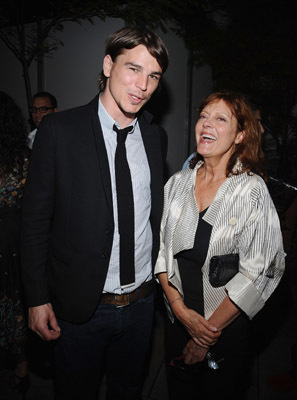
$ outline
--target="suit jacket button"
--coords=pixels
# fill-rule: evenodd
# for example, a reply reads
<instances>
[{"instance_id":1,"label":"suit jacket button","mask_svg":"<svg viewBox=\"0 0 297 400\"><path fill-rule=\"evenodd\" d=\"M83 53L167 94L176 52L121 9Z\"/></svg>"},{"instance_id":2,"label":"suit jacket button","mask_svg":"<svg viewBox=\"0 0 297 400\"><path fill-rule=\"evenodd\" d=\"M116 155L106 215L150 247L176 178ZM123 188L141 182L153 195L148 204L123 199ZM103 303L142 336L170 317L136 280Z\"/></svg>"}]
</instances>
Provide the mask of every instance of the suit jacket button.
<instances>
[{"instance_id":1,"label":"suit jacket button","mask_svg":"<svg viewBox=\"0 0 297 400\"><path fill-rule=\"evenodd\" d=\"M105 252L102 253L102 258L107 258L107 253Z\"/></svg>"},{"instance_id":2,"label":"suit jacket button","mask_svg":"<svg viewBox=\"0 0 297 400\"><path fill-rule=\"evenodd\" d=\"M110 235L110 230L106 229L105 232L105 233L107 236Z\"/></svg>"}]
</instances>

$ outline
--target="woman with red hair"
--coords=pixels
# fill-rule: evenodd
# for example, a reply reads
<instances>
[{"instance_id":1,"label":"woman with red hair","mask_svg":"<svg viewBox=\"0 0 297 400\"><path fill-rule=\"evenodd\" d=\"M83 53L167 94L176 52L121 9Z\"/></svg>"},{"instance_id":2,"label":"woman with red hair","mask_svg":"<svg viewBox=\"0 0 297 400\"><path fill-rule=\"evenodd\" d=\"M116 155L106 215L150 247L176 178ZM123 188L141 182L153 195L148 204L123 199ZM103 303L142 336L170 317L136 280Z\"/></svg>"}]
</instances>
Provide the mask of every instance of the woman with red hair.
<instances>
[{"instance_id":1,"label":"woman with red hair","mask_svg":"<svg viewBox=\"0 0 297 400\"><path fill-rule=\"evenodd\" d=\"M261 309L278 284L284 271L285 259L278 216L264 181L264 157L260 145L261 139L260 128L245 96L231 92L216 92L207 97L199 108L199 117L195 128L197 149L197 154L191 162L190 168L176 173L167 183L165 187L163 216L161 226L161 245L155 269L155 273L164 291L169 317L166 323L165 340L169 394L170 399L214 399L218 396L229 398L244 398L242 382L247 381L247 369L250 351L249 346L249 333L250 321Z\"/></svg>"}]
</instances>

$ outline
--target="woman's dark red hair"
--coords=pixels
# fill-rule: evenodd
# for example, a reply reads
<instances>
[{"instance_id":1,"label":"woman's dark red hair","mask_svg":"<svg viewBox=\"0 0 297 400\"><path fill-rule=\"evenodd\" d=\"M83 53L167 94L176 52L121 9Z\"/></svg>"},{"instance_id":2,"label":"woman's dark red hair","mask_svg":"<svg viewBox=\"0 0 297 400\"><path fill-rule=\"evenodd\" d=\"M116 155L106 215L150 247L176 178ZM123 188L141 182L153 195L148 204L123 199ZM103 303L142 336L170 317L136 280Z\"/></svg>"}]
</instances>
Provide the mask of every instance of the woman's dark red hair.
<instances>
[{"instance_id":1,"label":"woman's dark red hair","mask_svg":"<svg viewBox=\"0 0 297 400\"><path fill-rule=\"evenodd\" d=\"M231 176L235 174L239 174L244 172L251 173L255 173L265 178L264 158L264 154L261 148L261 140L262 136L260 130L258 122L255 117L252 109L246 97L239 93L228 91L220 91L211 94L204 99L198 109L199 113L209 104L223 100L237 120L237 131L239 132L244 131L244 137L241 143L237 144L234 151L229 160L226 172L226 176ZM201 157L198 153L196 157L192 158L190 166L193 168ZM238 159L242 164L242 169L235 170L234 167L237 161Z\"/></svg>"}]
</instances>

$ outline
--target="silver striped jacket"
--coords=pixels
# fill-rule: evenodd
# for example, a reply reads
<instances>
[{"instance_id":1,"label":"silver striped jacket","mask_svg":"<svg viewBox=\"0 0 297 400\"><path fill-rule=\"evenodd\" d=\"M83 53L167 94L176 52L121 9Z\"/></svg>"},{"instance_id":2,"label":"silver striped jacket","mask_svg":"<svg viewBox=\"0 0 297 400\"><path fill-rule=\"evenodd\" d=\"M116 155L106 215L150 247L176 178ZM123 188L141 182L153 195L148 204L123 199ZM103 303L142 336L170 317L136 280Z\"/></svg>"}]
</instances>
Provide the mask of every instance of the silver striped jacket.
<instances>
[{"instance_id":1,"label":"silver striped jacket","mask_svg":"<svg viewBox=\"0 0 297 400\"><path fill-rule=\"evenodd\" d=\"M265 302L276 288L283 274L285 265L285 258L279 221L277 213L265 183L262 178L255 174L242 173L226 179L221 186L203 218L212 228L208 251L205 262L202 268L203 275L204 307L205 318L208 319L228 294L231 300L251 319L264 306ZM159 253L155 268L155 275L167 271L169 281L183 296L183 290L177 262L174 256L181 251L193 248L196 231L199 219L199 212L194 194L196 174L203 162L199 162L193 170L188 169L178 172L170 178L165 186L164 195L164 206L161 227ZM240 259L239 272L229 281L225 287L213 288L209 282L208 276L210 259L215 255L231 254L238 253ZM168 310L173 321L173 316L167 303Z\"/></svg>"}]
</instances>

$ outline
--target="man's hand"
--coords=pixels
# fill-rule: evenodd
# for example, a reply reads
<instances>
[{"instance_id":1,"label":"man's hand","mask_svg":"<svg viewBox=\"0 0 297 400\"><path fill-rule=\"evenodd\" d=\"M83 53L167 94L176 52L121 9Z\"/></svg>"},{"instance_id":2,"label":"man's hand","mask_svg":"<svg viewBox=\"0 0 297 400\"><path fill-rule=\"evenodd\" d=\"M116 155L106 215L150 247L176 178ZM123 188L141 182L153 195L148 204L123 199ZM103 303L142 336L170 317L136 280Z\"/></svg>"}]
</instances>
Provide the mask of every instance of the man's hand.
<instances>
[{"instance_id":1,"label":"man's hand","mask_svg":"<svg viewBox=\"0 0 297 400\"><path fill-rule=\"evenodd\" d=\"M48 341L58 339L60 335L61 331L56 319L51 303L48 303L43 305L29 308L29 328L37 334L44 340Z\"/></svg>"}]
</instances>

